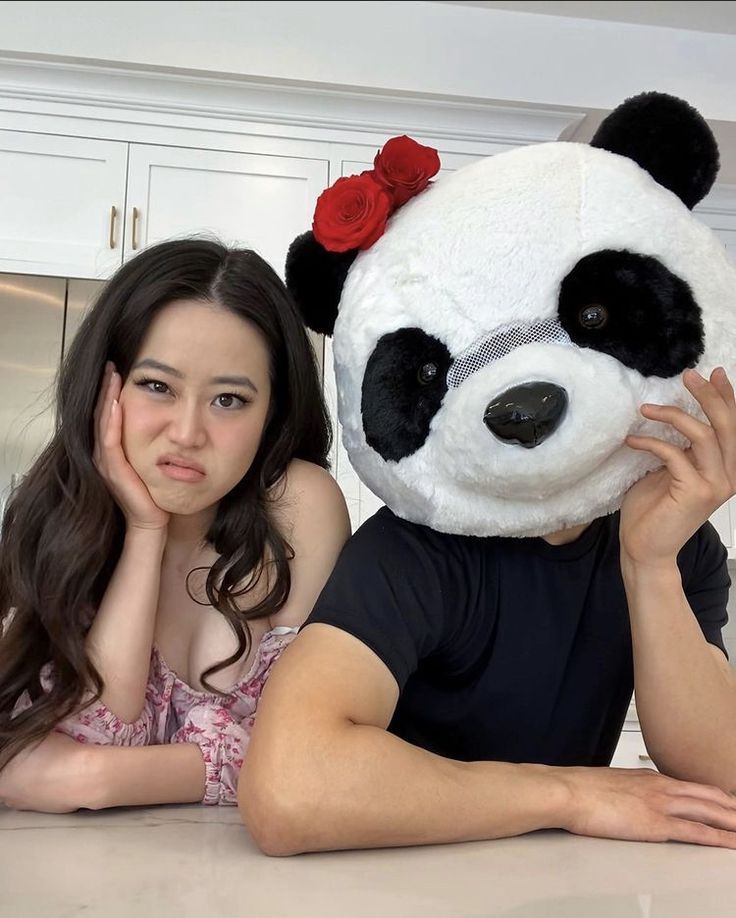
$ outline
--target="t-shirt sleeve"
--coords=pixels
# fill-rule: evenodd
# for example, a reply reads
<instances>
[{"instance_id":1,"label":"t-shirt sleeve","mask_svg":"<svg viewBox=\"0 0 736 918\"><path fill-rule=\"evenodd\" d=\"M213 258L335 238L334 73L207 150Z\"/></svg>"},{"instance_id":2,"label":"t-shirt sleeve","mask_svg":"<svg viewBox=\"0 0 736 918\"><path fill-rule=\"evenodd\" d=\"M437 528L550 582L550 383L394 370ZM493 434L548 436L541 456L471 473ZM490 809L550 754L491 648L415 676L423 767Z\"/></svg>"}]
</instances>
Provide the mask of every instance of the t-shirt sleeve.
<instances>
[{"instance_id":1,"label":"t-shirt sleeve","mask_svg":"<svg viewBox=\"0 0 736 918\"><path fill-rule=\"evenodd\" d=\"M685 594L707 641L720 649L728 656L723 642L722 631L728 621L727 602L731 583L727 565L727 551L711 523L705 523L683 549L679 560Z\"/></svg>"},{"instance_id":2,"label":"t-shirt sleeve","mask_svg":"<svg viewBox=\"0 0 736 918\"><path fill-rule=\"evenodd\" d=\"M358 530L344 547L334 570L304 627L314 623L329 624L351 634L367 646L384 662L395 678L401 691L410 675L416 671L420 660L432 654L443 643L445 630L445 602L438 567L442 562L432 544L432 534L420 527L400 520L385 510L381 510Z\"/></svg>"}]
</instances>

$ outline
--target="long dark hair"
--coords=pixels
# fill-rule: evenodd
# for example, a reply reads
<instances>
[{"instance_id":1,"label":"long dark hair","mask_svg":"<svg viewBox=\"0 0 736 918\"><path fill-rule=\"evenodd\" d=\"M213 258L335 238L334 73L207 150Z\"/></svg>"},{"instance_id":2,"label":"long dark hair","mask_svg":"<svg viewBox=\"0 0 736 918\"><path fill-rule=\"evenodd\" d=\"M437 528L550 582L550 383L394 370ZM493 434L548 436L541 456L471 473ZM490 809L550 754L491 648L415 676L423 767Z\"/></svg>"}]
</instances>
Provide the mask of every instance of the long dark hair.
<instances>
[{"instance_id":1,"label":"long dark hair","mask_svg":"<svg viewBox=\"0 0 736 918\"><path fill-rule=\"evenodd\" d=\"M121 554L126 522L93 464L93 416L106 361L112 360L125 380L153 318L162 307L180 298L213 302L256 325L270 353L271 399L268 419L256 457L242 480L220 501L207 537L220 557L208 571L205 590L209 603L226 617L237 637L238 648L229 658L205 670L201 680L235 662L249 650L251 639L247 621L271 615L284 605L290 590L289 561L294 553L269 510L291 458L301 458L326 467L331 431L311 346L285 286L268 264L253 251L230 249L215 241L187 238L153 246L125 264L107 284L78 331L59 373L54 437L7 502L0 545L0 768L31 741L42 737L85 702L90 687L98 698L104 686L85 650L85 638ZM265 580L265 596L245 612L239 609L238 598ZM44 665L52 664L53 686L43 691L39 678ZM33 703L13 718L13 708L26 692Z\"/></svg>"}]
</instances>

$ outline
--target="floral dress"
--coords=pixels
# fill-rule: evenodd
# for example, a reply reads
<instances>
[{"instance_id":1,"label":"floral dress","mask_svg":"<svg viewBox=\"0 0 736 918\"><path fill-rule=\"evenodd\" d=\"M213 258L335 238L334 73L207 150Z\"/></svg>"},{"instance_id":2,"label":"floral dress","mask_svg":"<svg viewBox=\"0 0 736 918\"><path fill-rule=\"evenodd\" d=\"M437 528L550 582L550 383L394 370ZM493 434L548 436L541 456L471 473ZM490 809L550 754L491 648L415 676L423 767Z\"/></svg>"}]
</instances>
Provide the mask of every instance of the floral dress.
<instances>
[{"instance_id":1,"label":"floral dress","mask_svg":"<svg viewBox=\"0 0 736 918\"><path fill-rule=\"evenodd\" d=\"M224 694L196 690L180 679L167 664L157 647L153 648L144 708L139 718L131 723L122 721L98 700L59 724L56 729L80 742L101 745L139 746L189 742L199 744L205 764L206 782L203 804L237 804L238 775L247 749L260 695L276 660L296 635L297 628L278 627L266 633L257 647L253 662L247 675ZM41 681L51 680L46 672Z\"/></svg>"}]
</instances>

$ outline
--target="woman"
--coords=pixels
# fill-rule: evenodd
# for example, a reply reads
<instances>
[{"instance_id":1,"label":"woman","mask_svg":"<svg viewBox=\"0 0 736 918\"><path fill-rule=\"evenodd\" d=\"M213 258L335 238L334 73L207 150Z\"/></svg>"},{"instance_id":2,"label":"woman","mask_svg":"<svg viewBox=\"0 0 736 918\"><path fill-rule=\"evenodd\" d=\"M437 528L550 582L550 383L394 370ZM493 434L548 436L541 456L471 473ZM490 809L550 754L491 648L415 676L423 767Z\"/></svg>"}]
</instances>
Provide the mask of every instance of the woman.
<instances>
[{"instance_id":1,"label":"woman","mask_svg":"<svg viewBox=\"0 0 736 918\"><path fill-rule=\"evenodd\" d=\"M289 297L277 275L255 253L201 240L179 240L152 247L125 265L109 282L77 334L60 374L56 434L8 502L0 547L0 800L11 806L57 811L96 806L174 802L234 803L239 772L260 694L271 667L309 613L350 531L344 501L325 468L330 432L312 351Z\"/></svg>"}]
</instances>

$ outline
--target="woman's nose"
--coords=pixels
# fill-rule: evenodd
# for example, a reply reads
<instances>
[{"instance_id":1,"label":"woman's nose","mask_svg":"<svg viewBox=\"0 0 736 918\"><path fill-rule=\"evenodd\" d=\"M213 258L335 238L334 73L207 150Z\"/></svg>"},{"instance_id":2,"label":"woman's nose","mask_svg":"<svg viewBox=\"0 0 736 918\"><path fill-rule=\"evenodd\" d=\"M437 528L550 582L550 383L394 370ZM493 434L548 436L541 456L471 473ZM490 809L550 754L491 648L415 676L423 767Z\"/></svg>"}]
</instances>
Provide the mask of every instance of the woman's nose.
<instances>
[{"instance_id":1,"label":"woman's nose","mask_svg":"<svg viewBox=\"0 0 736 918\"><path fill-rule=\"evenodd\" d=\"M176 408L169 427L169 436L172 442L183 447L192 448L202 446L206 440L206 429L199 406L195 404L180 403Z\"/></svg>"}]
</instances>

